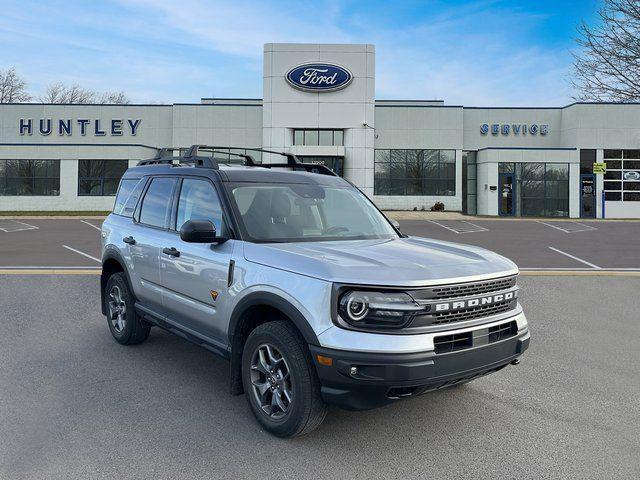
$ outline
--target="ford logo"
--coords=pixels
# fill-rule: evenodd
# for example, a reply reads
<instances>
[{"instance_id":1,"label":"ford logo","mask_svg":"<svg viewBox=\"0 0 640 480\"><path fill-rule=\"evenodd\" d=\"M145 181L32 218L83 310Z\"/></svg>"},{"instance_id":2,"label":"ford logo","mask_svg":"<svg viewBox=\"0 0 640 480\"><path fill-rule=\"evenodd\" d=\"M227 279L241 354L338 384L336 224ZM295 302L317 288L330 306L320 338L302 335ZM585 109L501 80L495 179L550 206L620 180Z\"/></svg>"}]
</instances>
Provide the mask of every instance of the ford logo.
<instances>
[{"instance_id":1,"label":"ford logo","mask_svg":"<svg viewBox=\"0 0 640 480\"><path fill-rule=\"evenodd\" d=\"M640 180L640 172L636 171L625 171L623 176L624 180Z\"/></svg>"},{"instance_id":2,"label":"ford logo","mask_svg":"<svg viewBox=\"0 0 640 480\"><path fill-rule=\"evenodd\" d=\"M287 72L285 76L287 82L295 88L305 91L312 92L329 92L339 90L349 85L353 79L352 73L344 67L335 64L321 63L309 63L294 67Z\"/></svg>"}]
</instances>

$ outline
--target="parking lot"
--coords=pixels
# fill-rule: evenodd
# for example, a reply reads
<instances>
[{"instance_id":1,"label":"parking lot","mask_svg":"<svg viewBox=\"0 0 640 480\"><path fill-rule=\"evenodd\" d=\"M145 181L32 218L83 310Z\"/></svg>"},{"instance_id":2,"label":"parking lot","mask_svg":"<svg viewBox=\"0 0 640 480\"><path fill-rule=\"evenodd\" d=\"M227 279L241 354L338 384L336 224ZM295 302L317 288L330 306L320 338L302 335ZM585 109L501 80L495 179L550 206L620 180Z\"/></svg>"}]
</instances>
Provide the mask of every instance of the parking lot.
<instances>
[{"instance_id":1,"label":"parking lot","mask_svg":"<svg viewBox=\"0 0 640 480\"><path fill-rule=\"evenodd\" d=\"M640 238L640 221L512 220L475 219L469 220L401 220L402 231L407 234L476 245L491 249L512 259L522 270L579 270L640 271L640 257L637 246ZM92 218L88 219L69 218L61 219L0 219L0 269L15 268L67 268L98 269L100 256L99 233L101 219Z\"/></svg>"},{"instance_id":2,"label":"parking lot","mask_svg":"<svg viewBox=\"0 0 640 480\"><path fill-rule=\"evenodd\" d=\"M26 219L18 221L0 220L0 303L5 334L0 339L0 478L336 478L637 478L640 474L640 352L637 345L640 334L640 259L637 253L639 222L573 222L497 220L402 221L402 230L407 233L484 246L513 258L523 269L521 300L530 322L533 343L521 363L458 388L433 393L376 410L355 413L332 409L323 425L310 435L290 440L277 439L264 432L254 420L243 396L233 398L228 392L228 363L181 339L154 328L149 341L137 347L122 347L112 340L99 305L99 219Z\"/></svg>"}]
</instances>

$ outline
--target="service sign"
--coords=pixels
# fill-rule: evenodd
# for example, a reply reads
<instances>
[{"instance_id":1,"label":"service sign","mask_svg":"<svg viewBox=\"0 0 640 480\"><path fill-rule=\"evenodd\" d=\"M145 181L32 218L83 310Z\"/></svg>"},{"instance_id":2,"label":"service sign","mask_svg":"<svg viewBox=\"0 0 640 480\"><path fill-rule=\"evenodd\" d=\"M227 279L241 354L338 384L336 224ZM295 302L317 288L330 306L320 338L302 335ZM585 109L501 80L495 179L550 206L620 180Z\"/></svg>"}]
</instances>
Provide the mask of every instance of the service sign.
<instances>
[{"instance_id":1,"label":"service sign","mask_svg":"<svg viewBox=\"0 0 640 480\"><path fill-rule=\"evenodd\" d=\"M309 63L296 66L292 68L286 73L285 77L288 83L295 88L305 91L312 92L330 92L342 89L348 86L353 79L352 73L346 68L335 64L325 63Z\"/></svg>"}]
</instances>

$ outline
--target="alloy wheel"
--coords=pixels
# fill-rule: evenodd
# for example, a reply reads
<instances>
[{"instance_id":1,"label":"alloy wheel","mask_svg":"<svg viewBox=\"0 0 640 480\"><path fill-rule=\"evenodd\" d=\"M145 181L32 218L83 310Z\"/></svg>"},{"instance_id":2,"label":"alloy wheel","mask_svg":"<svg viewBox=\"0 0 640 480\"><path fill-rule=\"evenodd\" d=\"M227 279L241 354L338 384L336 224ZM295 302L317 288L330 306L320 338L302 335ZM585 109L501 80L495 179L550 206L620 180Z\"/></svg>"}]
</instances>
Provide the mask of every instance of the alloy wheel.
<instances>
[{"instance_id":1,"label":"alloy wheel","mask_svg":"<svg viewBox=\"0 0 640 480\"><path fill-rule=\"evenodd\" d=\"M121 334L125 327L126 323L126 304L122 297L122 293L120 287L116 285L113 285L109 293L108 305L109 315L109 320L115 332Z\"/></svg>"},{"instance_id":2,"label":"alloy wheel","mask_svg":"<svg viewBox=\"0 0 640 480\"><path fill-rule=\"evenodd\" d=\"M283 356L275 346L268 344L261 344L252 354L250 375L254 398L259 406L266 415L273 419L279 419L285 416L289 410L293 397L289 366Z\"/></svg>"}]
</instances>

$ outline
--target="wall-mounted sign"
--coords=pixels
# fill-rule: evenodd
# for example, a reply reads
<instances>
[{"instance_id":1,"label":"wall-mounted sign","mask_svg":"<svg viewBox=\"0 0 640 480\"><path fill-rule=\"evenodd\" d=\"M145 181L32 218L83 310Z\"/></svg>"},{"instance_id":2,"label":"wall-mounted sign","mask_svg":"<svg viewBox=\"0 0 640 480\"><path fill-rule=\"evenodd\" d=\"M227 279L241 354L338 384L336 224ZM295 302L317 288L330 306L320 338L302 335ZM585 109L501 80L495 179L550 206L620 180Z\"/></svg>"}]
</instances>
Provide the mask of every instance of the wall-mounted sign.
<instances>
[{"instance_id":1,"label":"wall-mounted sign","mask_svg":"<svg viewBox=\"0 0 640 480\"><path fill-rule=\"evenodd\" d=\"M625 171L623 174L623 179L626 180L640 180L640 171Z\"/></svg>"},{"instance_id":2,"label":"wall-mounted sign","mask_svg":"<svg viewBox=\"0 0 640 480\"><path fill-rule=\"evenodd\" d=\"M63 136L72 136L77 133L83 136L89 135L98 136L121 136L125 134L135 136L141 123L141 119L112 119L104 122L99 119L90 120L88 119L59 119L43 118L36 120L28 118L20 118L18 127L20 135L29 135L38 134L44 136L54 135Z\"/></svg>"},{"instance_id":3,"label":"wall-mounted sign","mask_svg":"<svg viewBox=\"0 0 640 480\"><path fill-rule=\"evenodd\" d=\"M606 162L596 162L594 163L593 164L593 173L596 174L602 174L606 173Z\"/></svg>"},{"instance_id":4,"label":"wall-mounted sign","mask_svg":"<svg viewBox=\"0 0 640 480\"><path fill-rule=\"evenodd\" d=\"M501 134L506 136L513 135L517 136L520 135L547 135L549 132L549 124L480 124L480 132L482 135L486 135L490 133L493 135L497 135Z\"/></svg>"},{"instance_id":5,"label":"wall-mounted sign","mask_svg":"<svg viewBox=\"0 0 640 480\"><path fill-rule=\"evenodd\" d=\"M344 67L335 64L325 63L309 63L294 67L286 73L285 78L289 84L298 89L311 92L329 92L342 89L349 85L353 79L352 73Z\"/></svg>"}]
</instances>

